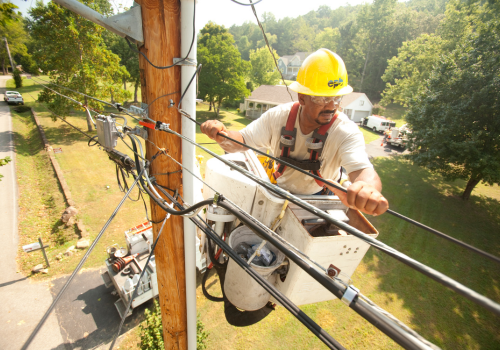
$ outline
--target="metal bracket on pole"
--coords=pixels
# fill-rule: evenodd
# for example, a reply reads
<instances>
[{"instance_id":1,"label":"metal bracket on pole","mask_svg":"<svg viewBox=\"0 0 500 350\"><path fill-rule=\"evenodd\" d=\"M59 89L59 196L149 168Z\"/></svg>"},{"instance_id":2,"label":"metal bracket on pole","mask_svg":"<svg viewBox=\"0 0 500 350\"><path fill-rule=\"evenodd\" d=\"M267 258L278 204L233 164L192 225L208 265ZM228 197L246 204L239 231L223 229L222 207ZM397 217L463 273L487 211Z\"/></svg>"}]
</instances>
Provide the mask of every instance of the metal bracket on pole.
<instances>
[{"instance_id":1,"label":"metal bracket on pole","mask_svg":"<svg viewBox=\"0 0 500 350\"><path fill-rule=\"evenodd\" d=\"M173 61L174 65L185 66L197 66L197 63L195 59L187 58L173 58Z\"/></svg>"},{"instance_id":2,"label":"metal bracket on pole","mask_svg":"<svg viewBox=\"0 0 500 350\"><path fill-rule=\"evenodd\" d=\"M61 6L66 8L71 11L78 14L124 38L128 38L137 44L144 45L144 38L143 33L141 8L140 6L136 6L125 12L109 17L104 16L76 0L52 0Z\"/></svg>"}]
</instances>

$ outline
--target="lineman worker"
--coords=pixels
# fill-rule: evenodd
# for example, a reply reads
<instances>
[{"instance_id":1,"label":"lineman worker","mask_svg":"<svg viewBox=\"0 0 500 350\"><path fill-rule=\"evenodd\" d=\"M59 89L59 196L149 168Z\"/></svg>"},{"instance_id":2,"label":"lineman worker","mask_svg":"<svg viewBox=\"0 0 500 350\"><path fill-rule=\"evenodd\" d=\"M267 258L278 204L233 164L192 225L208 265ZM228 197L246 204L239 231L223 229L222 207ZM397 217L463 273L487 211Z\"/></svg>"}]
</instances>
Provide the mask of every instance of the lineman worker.
<instances>
[{"instance_id":1,"label":"lineman worker","mask_svg":"<svg viewBox=\"0 0 500 350\"><path fill-rule=\"evenodd\" d=\"M240 131L229 131L220 121L210 120L201 124L201 131L214 140L228 153L241 152L248 149L216 134L220 133L235 139L252 147L269 150L271 154L310 172L327 179L339 179L341 167L345 168L351 182L346 194L311 177L278 163L273 174L278 186L295 194L323 194L328 189L338 196L345 205L371 215L380 215L388 209L388 202L381 194L382 185L379 177L369 160L365 151L364 138L358 127L344 114L337 110L343 95L351 93L353 89L348 84L347 72L343 60L336 54L326 49L320 49L305 59L299 70L296 81L288 87L298 93L298 102L279 105L271 109Z\"/></svg>"}]
</instances>

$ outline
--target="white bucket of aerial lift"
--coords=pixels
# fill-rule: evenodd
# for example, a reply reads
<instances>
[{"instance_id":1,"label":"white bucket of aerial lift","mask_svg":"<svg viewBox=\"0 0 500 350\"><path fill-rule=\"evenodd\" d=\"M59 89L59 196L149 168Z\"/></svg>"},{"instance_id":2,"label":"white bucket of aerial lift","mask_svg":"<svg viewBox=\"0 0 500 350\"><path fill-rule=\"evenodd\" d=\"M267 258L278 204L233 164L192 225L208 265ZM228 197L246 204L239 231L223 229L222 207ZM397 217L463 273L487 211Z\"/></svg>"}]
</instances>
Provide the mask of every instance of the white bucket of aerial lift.
<instances>
[{"instance_id":1,"label":"white bucket of aerial lift","mask_svg":"<svg viewBox=\"0 0 500 350\"><path fill-rule=\"evenodd\" d=\"M293 204L289 204L277 233L323 267L327 268L332 264L341 270L339 277L347 283L369 248L368 244L354 236L347 234L328 236L313 237L302 224L302 220L319 218L313 214ZM235 170L231 170L228 166L213 157L206 164L206 180L208 184L260 221L269 227L272 222L281 212L284 200L280 198L261 186L256 184ZM294 263L290 262L289 269L284 281L271 275L271 279L277 288L295 304L300 305L335 299L333 295ZM349 224L374 238L378 235L377 231L360 212L353 210L348 210L340 201L337 196L298 196L323 211L329 211L331 215L340 210L344 211L349 220ZM265 180L269 181L263 168L252 150L241 153L228 154L223 157L232 161ZM215 193L205 186L203 193L205 198L211 198ZM237 219L232 227L240 223Z\"/></svg>"},{"instance_id":2,"label":"white bucket of aerial lift","mask_svg":"<svg viewBox=\"0 0 500 350\"><path fill-rule=\"evenodd\" d=\"M248 311L258 310L266 305L270 298L270 294L262 287L234 261L230 258L227 267L224 284L224 293L228 300L236 307ZM250 264L251 268L261 275L273 285L275 283L277 275L272 273L284 262L285 255L269 243L265 246L272 251L276 256L276 260L272 265L267 267L255 265L254 262ZM244 242L250 245L260 244L263 240L245 226L240 226L231 233L228 243L231 248L235 247L240 243Z\"/></svg>"}]
</instances>

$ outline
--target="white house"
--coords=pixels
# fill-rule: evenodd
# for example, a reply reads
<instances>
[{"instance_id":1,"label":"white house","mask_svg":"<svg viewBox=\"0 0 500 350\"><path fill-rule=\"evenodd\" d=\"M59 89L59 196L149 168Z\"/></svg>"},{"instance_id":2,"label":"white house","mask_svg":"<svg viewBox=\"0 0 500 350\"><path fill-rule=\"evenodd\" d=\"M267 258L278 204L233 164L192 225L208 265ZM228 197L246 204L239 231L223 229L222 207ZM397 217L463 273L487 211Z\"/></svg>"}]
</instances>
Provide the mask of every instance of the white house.
<instances>
[{"instance_id":1,"label":"white house","mask_svg":"<svg viewBox=\"0 0 500 350\"><path fill-rule=\"evenodd\" d=\"M312 53L309 52L298 52L293 55L282 56L278 60L278 66L283 75L284 78L288 80L295 80L299 69L302 63L305 59L307 57Z\"/></svg>"},{"instance_id":2,"label":"white house","mask_svg":"<svg viewBox=\"0 0 500 350\"><path fill-rule=\"evenodd\" d=\"M245 110L245 115L250 118L255 119L259 118L262 114L271 108L281 104L288 103L292 101L298 101L298 97L297 93L291 90L284 86L262 85L255 89L248 98L245 98L245 102L239 106L241 111Z\"/></svg>"},{"instance_id":3,"label":"white house","mask_svg":"<svg viewBox=\"0 0 500 350\"><path fill-rule=\"evenodd\" d=\"M343 97L341 104L342 111L354 122L360 122L362 118L366 117L372 114L371 112L373 107L373 105L368 98L365 93L353 92Z\"/></svg>"}]
</instances>

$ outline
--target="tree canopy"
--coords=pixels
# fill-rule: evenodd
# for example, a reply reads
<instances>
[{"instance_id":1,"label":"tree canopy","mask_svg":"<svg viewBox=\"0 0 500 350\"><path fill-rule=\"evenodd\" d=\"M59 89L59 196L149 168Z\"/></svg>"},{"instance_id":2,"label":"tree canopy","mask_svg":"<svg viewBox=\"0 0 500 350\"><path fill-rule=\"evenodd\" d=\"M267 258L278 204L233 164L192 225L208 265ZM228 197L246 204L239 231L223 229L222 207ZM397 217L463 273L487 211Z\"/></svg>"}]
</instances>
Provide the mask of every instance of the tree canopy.
<instances>
[{"instance_id":1,"label":"tree canopy","mask_svg":"<svg viewBox=\"0 0 500 350\"><path fill-rule=\"evenodd\" d=\"M247 74L250 68L250 64L242 59L232 36L224 27L216 25L212 23L208 23L201 31L202 34L198 44L197 60L203 66L199 79L199 97L214 105L216 115L218 115L221 103L227 100L238 100L243 96L247 96L249 92L246 87L244 78Z\"/></svg>"},{"instance_id":2,"label":"tree canopy","mask_svg":"<svg viewBox=\"0 0 500 350\"><path fill-rule=\"evenodd\" d=\"M262 85L276 85L279 81L281 76L279 71L275 67L274 59L273 58L267 47L263 47L256 50L251 50L250 55L251 70L250 77L251 81L257 86ZM273 53L276 59L280 58L277 55L275 50L273 50Z\"/></svg>"},{"instance_id":3,"label":"tree canopy","mask_svg":"<svg viewBox=\"0 0 500 350\"><path fill-rule=\"evenodd\" d=\"M468 181L461 198L467 200L475 186L481 181L491 184L500 182L500 119L497 114L500 109L500 20L496 17L488 19L492 11L499 10L499 5L485 3L484 5L472 4L473 10L478 6L483 7L481 17L484 21L475 21L475 30L468 30L465 36L458 40L455 49L440 56L439 62L431 69L429 77L409 103L409 110L406 118L413 131L412 154L408 157L418 164L424 166L443 175L446 179L464 179Z\"/></svg>"},{"instance_id":4,"label":"tree canopy","mask_svg":"<svg viewBox=\"0 0 500 350\"><path fill-rule=\"evenodd\" d=\"M39 1L36 6L30 10L31 19L29 24L30 34L37 43L37 49L34 53L34 57L42 69L49 75L51 80L55 83L103 100L122 99L129 95L121 86L123 77L128 78L129 74L124 67L120 65L120 58L107 49L102 38L103 28L51 2L46 5ZM39 96L40 101L47 102L54 112L63 115L67 113L70 107L76 107L72 102L46 89ZM83 3L95 10L101 11L102 3L87 0ZM103 108L99 102L85 99L85 104L98 109ZM81 96L65 89L63 93L81 101ZM92 130L92 125L88 119L88 130Z\"/></svg>"}]
</instances>

